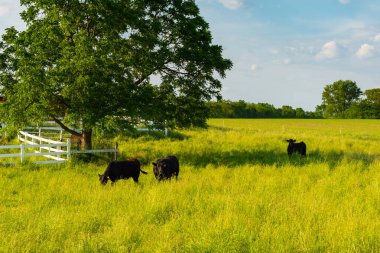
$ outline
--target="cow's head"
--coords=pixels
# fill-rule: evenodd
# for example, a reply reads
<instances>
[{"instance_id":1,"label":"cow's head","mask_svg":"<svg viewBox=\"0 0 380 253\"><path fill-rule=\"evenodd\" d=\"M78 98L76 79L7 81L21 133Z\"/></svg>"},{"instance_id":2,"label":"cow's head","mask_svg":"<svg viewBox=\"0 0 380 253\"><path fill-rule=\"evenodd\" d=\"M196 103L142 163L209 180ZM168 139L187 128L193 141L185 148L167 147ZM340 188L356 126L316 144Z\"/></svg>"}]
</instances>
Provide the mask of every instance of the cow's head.
<instances>
[{"instance_id":1,"label":"cow's head","mask_svg":"<svg viewBox=\"0 0 380 253\"><path fill-rule=\"evenodd\" d=\"M290 144L292 144L296 142L296 140L291 139L287 139L289 140L285 140Z\"/></svg>"},{"instance_id":2,"label":"cow's head","mask_svg":"<svg viewBox=\"0 0 380 253\"><path fill-rule=\"evenodd\" d=\"M163 162L158 160L158 161L152 163L153 165L153 171L155 176L157 180L161 180L164 179L164 175L166 168L166 163Z\"/></svg>"},{"instance_id":3,"label":"cow's head","mask_svg":"<svg viewBox=\"0 0 380 253\"><path fill-rule=\"evenodd\" d=\"M100 183L103 185L106 185L108 181L108 176L106 176L103 174L104 175L98 174Z\"/></svg>"}]
</instances>

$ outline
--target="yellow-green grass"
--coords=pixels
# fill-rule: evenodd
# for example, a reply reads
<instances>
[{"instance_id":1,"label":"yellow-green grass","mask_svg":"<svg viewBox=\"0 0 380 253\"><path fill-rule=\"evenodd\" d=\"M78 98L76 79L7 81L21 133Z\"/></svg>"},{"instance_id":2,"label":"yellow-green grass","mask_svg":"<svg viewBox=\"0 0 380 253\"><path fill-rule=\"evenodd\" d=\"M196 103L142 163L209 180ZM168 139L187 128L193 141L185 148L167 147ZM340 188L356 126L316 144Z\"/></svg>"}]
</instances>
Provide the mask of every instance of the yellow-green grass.
<instances>
[{"instance_id":1,"label":"yellow-green grass","mask_svg":"<svg viewBox=\"0 0 380 253\"><path fill-rule=\"evenodd\" d=\"M166 139L147 135L137 138L119 137L112 141L119 141L122 158L138 157L149 174L140 176L140 184L134 184L132 180L120 180L114 185L100 186L96 175L103 172L106 166L105 162L84 163L74 161L65 165L26 165L14 167L0 167L0 252L380 252L380 121L370 120L209 120L210 128L179 131ZM158 158L170 154L178 156L181 165L179 179L160 183L153 178L151 162ZM291 138L306 142L308 150L306 159L296 155L289 158L286 152L286 138Z\"/></svg>"}]
</instances>

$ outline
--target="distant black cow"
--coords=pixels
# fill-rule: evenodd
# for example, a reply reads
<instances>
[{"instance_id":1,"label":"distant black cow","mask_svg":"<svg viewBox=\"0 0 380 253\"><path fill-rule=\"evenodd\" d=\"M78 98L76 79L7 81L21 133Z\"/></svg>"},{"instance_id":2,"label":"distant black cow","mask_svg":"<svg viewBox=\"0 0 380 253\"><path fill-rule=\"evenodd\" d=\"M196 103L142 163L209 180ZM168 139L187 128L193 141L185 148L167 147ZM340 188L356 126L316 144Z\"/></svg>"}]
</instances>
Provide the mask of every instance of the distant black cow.
<instances>
[{"instance_id":1,"label":"distant black cow","mask_svg":"<svg viewBox=\"0 0 380 253\"><path fill-rule=\"evenodd\" d=\"M290 139L285 141L289 142L287 150L289 156L293 154L294 153L298 153L302 155L302 156L306 156L306 144L304 142L296 143L296 140Z\"/></svg>"},{"instance_id":2,"label":"distant black cow","mask_svg":"<svg viewBox=\"0 0 380 253\"><path fill-rule=\"evenodd\" d=\"M169 179L173 176L175 176L177 180L178 179L179 169L179 163L178 159L174 156L168 156L168 157L156 160L156 161L152 163L154 167L153 166L153 171L156 178L158 181Z\"/></svg>"},{"instance_id":3,"label":"distant black cow","mask_svg":"<svg viewBox=\"0 0 380 253\"><path fill-rule=\"evenodd\" d=\"M131 159L127 160L119 161L114 161L110 162L108 166L103 175L99 175L99 180L101 184L106 185L109 178L113 184L116 180L122 179L127 179L131 177L133 178L134 182L138 183L138 180L140 173L147 174L147 172L141 170L140 167L140 162L136 159Z\"/></svg>"}]
</instances>

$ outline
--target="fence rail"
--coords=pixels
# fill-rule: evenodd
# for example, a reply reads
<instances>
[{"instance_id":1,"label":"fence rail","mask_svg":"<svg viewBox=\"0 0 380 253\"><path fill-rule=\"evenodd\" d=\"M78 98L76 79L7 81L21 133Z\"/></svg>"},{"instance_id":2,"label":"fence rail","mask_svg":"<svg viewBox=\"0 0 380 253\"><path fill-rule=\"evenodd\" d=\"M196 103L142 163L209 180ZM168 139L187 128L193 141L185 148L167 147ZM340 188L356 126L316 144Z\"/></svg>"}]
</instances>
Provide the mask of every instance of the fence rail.
<instances>
[{"instance_id":1,"label":"fence rail","mask_svg":"<svg viewBox=\"0 0 380 253\"><path fill-rule=\"evenodd\" d=\"M18 149L19 151L15 153L4 153L0 154L0 158L13 158L18 157L20 158L20 162L24 162L26 157L45 157L51 160L39 161L34 161L31 163L40 164L49 164L62 163L67 162L70 158L72 154L81 154L104 153L115 153L115 160L118 152L118 147L117 143L115 149L106 149L84 150L72 150L71 148L70 139L67 139L67 142L61 142L48 139L28 133L24 131L20 131L18 137L19 141L24 142L19 145L14 145L0 146L0 149ZM5 164L15 165L17 162L5 162Z\"/></svg>"},{"instance_id":2,"label":"fence rail","mask_svg":"<svg viewBox=\"0 0 380 253\"><path fill-rule=\"evenodd\" d=\"M24 144L16 145L0 146L0 149L18 149L19 151L15 153L10 153L0 154L0 158L13 158L18 157L20 158L20 162L24 162L26 157L39 157L43 156L52 160L38 161L34 161L31 163L42 164L46 164L59 163L66 162L71 155L67 152L69 144L65 143L61 143L59 144ZM52 147L66 147L66 150L60 150ZM48 150L44 151L36 150L34 149ZM32 149L31 151L27 151L26 149ZM10 163L15 165L15 162ZM65 158L60 156L67 156Z\"/></svg>"},{"instance_id":3,"label":"fence rail","mask_svg":"<svg viewBox=\"0 0 380 253\"><path fill-rule=\"evenodd\" d=\"M15 153L0 153L0 158L12 158L19 157L22 163L26 157L37 157L42 156L52 160L40 161L34 161L31 163L40 164L47 164L62 163L68 161L72 154L81 154L104 153L114 153L115 155L114 159L117 160L118 147L117 143L115 149L77 150L72 150L70 140L68 137L67 142L61 142L67 135L62 128L53 126L42 126L38 127L29 127L24 130L37 131L39 132L33 132L19 131L18 138L22 144L18 145L14 145L0 146L0 149L19 149L19 151ZM48 139L41 136L43 130L52 131L56 133L48 132L43 132L45 136L48 135L56 135L57 130L59 134L59 141ZM146 128L135 128L139 131L158 131L158 129ZM164 132L165 136L168 136L168 128L164 128ZM33 149L32 153L27 153L25 149ZM55 121L47 121L46 124L55 124ZM4 162L7 164L16 164L16 162ZM4 163L0 161L0 165Z\"/></svg>"}]
</instances>

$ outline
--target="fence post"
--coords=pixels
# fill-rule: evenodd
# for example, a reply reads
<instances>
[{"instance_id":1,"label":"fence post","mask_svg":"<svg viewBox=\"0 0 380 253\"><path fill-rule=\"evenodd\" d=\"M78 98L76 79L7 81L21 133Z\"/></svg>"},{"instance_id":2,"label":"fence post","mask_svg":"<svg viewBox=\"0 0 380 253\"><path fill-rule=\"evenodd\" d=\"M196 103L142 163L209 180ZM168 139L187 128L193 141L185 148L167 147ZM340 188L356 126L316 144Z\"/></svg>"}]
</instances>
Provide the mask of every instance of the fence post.
<instances>
[{"instance_id":1,"label":"fence post","mask_svg":"<svg viewBox=\"0 0 380 253\"><path fill-rule=\"evenodd\" d=\"M62 146L63 142L61 141L59 142L62 142L58 145L57 146L57 150L61 151L62 150ZM61 154L59 154L56 156L60 158L61 156ZM49 150L49 152L50 152L50 151Z\"/></svg>"},{"instance_id":2,"label":"fence post","mask_svg":"<svg viewBox=\"0 0 380 253\"><path fill-rule=\"evenodd\" d=\"M168 133L167 120L165 120L165 124L164 135L166 137L168 137Z\"/></svg>"},{"instance_id":3,"label":"fence post","mask_svg":"<svg viewBox=\"0 0 380 253\"><path fill-rule=\"evenodd\" d=\"M71 152L70 154L71 150L71 142L69 137L67 140L67 160L69 160L71 156Z\"/></svg>"},{"instance_id":4,"label":"fence post","mask_svg":"<svg viewBox=\"0 0 380 253\"><path fill-rule=\"evenodd\" d=\"M116 141L115 147L114 160L117 160L118 147L118 143Z\"/></svg>"},{"instance_id":5,"label":"fence post","mask_svg":"<svg viewBox=\"0 0 380 253\"><path fill-rule=\"evenodd\" d=\"M24 144L20 144L20 155L21 163L23 163L24 159Z\"/></svg>"}]
</instances>

